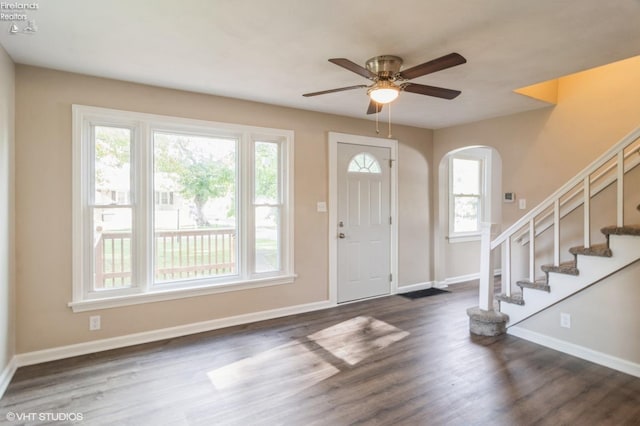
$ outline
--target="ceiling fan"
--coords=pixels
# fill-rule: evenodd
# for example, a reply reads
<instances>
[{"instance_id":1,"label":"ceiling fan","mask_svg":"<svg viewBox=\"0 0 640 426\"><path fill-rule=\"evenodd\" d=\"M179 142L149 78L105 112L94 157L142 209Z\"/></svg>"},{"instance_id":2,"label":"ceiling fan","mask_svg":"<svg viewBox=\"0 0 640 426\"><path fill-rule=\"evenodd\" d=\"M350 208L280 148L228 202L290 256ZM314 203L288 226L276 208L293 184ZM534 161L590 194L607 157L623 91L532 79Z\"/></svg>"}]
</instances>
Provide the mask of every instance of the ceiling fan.
<instances>
[{"instance_id":1,"label":"ceiling fan","mask_svg":"<svg viewBox=\"0 0 640 426\"><path fill-rule=\"evenodd\" d=\"M459 95L461 91L413 83L408 80L466 63L466 59L458 53L449 54L415 66L400 72L403 61L400 57L389 55L377 56L369 59L363 67L345 58L334 58L329 61L372 81L371 85L357 85L303 94L303 96L308 97L349 90L361 88L367 88L367 93L370 98L367 114L372 114L380 112L384 104L389 103L396 99L400 91L404 91L424 95L447 99L453 99Z\"/></svg>"}]
</instances>

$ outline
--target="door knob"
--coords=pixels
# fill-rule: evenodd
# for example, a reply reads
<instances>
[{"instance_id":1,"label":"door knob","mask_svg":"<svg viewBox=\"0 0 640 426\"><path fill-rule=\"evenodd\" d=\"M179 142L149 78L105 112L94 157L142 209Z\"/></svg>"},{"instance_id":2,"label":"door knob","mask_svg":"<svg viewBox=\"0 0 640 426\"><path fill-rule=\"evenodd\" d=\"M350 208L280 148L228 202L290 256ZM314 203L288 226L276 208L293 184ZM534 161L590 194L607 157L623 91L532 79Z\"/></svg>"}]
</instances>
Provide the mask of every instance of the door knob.
<instances>
[{"instance_id":1,"label":"door knob","mask_svg":"<svg viewBox=\"0 0 640 426\"><path fill-rule=\"evenodd\" d=\"M338 237L341 239L344 239L345 238L345 234L343 233L339 233Z\"/></svg>"}]
</instances>

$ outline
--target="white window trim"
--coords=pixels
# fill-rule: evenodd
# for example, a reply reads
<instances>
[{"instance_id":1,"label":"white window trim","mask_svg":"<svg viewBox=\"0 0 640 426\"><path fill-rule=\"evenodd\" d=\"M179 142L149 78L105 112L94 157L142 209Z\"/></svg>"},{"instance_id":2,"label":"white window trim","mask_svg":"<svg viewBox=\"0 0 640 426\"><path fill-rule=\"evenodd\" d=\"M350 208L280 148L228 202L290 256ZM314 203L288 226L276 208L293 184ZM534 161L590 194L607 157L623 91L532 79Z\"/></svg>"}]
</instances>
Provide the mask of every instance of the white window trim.
<instances>
[{"instance_id":1,"label":"white window trim","mask_svg":"<svg viewBox=\"0 0 640 426\"><path fill-rule=\"evenodd\" d=\"M448 159L448 187L447 191L448 217L448 235L447 240L451 243L458 243L478 241L481 239L480 226L477 231L469 232L453 232L454 221L453 172L453 168L452 164L454 159L463 159L472 160L480 162L479 178L480 182L479 208L480 214L478 220L479 226L485 218L490 217L490 191L488 187L489 178L487 174L491 167L489 153L479 149L479 153L471 152L466 152L458 154L451 154Z\"/></svg>"},{"instance_id":2,"label":"white window trim","mask_svg":"<svg viewBox=\"0 0 640 426\"><path fill-rule=\"evenodd\" d=\"M75 312L108 308L255 288L293 283L296 277L294 270L294 145L294 131L198 120L78 105L72 105L73 124L72 147L72 240L73 246L72 275L73 287L72 300L68 305ZM209 134L218 132L223 136L232 136L242 140L238 149L246 149L257 141L280 143L281 179L281 271L257 274L247 272L243 278L240 274L235 281L227 276L222 283L220 279L183 281L178 285L152 285L152 231L150 227L153 222L154 192L153 183L149 179L152 162L150 145L152 132L160 130L179 131L183 133L198 132ZM114 291L102 291L98 294L89 292L92 283L86 278L91 268L91 259L85 247L86 241L92 230L88 228L86 209L91 183L86 177L92 176L90 168L92 151L84 142L90 136L86 133L90 123L134 128L132 139L132 156L139 161L140 167L132 167L132 197L140 197L135 200L136 208L147 214L134 215L134 229L143 234L132 241L134 251L142 254L137 257L137 281L140 286ZM248 188L252 187L252 168L246 166L237 171L240 185L251 185L238 192L246 207L238 218L238 233L243 232L252 223L253 195ZM252 254L248 244L243 244L244 257L250 265Z\"/></svg>"}]
</instances>

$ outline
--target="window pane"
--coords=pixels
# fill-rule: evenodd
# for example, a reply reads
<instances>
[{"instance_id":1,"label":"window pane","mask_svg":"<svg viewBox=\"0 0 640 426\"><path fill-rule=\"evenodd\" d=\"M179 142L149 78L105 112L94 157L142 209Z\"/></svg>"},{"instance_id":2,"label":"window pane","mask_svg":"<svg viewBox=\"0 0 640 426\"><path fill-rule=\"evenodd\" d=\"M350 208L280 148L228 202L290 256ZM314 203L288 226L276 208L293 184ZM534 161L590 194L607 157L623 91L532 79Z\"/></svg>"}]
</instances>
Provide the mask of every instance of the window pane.
<instances>
[{"instance_id":1,"label":"window pane","mask_svg":"<svg viewBox=\"0 0 640 426\"><path fill-rule=\"evenodd\" d=\"M382 172L379 164L377 160L371 155L367 153L360 153L353 157L349 164L348 169L349 172L370 173L378 174Z\"/></svg>"},{"instance_id":2,"label":"window pane","mask_svg":"<svg viewBox=\"0 0 640 426\"><path fill-rule=\"evenodd\" d=\"M480 176L480 161L478 160L454 158L452 162L453 170L452 176L453 184L453 194L480 195L480 184L479 180Z\"/></svg>"},{"instance_id":3,"label":"window pane","mask_svg":"<svg viewBox=\"0 0 640 426\"><path fill-rule=\"evenodd\" d=\"M255 179L255 204L277 204L279 200L279 147L278 143L260 142L256 142L254 154L255 156L255 167L254 171Z\"/></svg>"},{"instance_id":4,"label":"window pane","mask_svg":"<svg viewBox=\"0 0 640 426\"><path fill-rule=\"evenodd\" d=\"M132 282L132 208L94 208L93 212L94 248L94 290L104 290L131 287Z\"/></svg>"},{"instance_id":5,"label":"window pane","mask_svg":"<svg viewBox=\"0 0 640 426\"><path fill-rule=\"evenodd\" d=\"M255 272L260 273L264 272L279 271L280 269L280 223L279 217L280 213L280 208L276 207L255 207Z\"/></svg>"},{"instance_id":6,"label":"window pane","mask_svg":"<svg viewBox=\"0 0 640 426\"><path fill-rule=\"evenodd\" d=\"M94 129L94 148L95 152L94 163L94 201L95 205L125 204L129 203L131 178L130 171L131 149L131 129L122 128L97 126Z\"/></svg>"},{"instance_id":7,"label":"window pane","mask_svg":"<svg viewBox=\"0 0 640 426\"><path fill-rule=\"evenodd\" d=\"M154 191L156 195L154 217L155 281L162 282L236 274L238 270L236 237L237 233L236 204L237 197L236 172L236 140L155 132L154 137Z\"/></svg>"},{"instance_id":8,"label":"window pane","mask_svg":"<svg viewBox=\"0 0 640 426\"><path fill-rule=\"evenodd\" d=\"M462 197L458 196L454 198L454 232L475 232L479 230L478 221L478 215L479 197Z\"/></svg>"}]
</instances>

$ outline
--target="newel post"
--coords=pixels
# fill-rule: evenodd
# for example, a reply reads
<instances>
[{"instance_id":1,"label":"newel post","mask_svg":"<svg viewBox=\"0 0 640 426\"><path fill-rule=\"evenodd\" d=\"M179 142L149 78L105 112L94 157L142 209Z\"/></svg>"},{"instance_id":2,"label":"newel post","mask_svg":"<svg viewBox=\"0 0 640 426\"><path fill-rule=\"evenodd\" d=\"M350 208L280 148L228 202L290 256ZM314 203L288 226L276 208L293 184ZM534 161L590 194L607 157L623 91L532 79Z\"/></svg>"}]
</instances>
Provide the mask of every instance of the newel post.
<instances>
[{"instance_id":1,"label":"newel post","mask_svg":"<svg viewBox=\"0 0 640 426\"><path fill-rule=\"evenodd\" d=\"M491 243L496 225L489 223L482 223L481 228L480 255L479 301L479 306L468 309L470 333L485 336L494 336L506 333L506 324L508 321L508 316L494 309L494 276L493 257L491 247Z\"/></svg>"},{"instance_id":2,"label":"newel post","mask_svg":"<svg viewBox=\"0 0 640 426\"><path fill-rule=\"evenodd\" d=\"M494 284L493 269L493 253L491 249L491 242L495 225L490 223L481 223L481 230L480 255L479 299L479 309L487 311L493 311Z\"/></svg>"}]
</instances>

